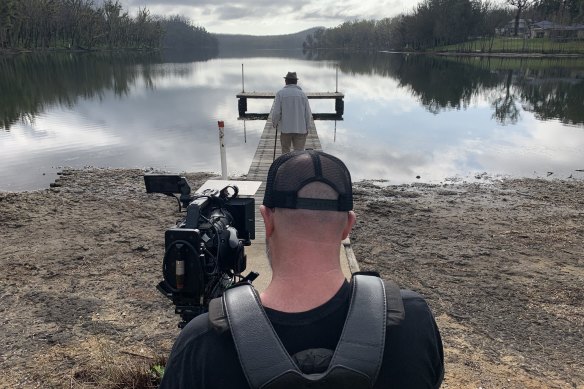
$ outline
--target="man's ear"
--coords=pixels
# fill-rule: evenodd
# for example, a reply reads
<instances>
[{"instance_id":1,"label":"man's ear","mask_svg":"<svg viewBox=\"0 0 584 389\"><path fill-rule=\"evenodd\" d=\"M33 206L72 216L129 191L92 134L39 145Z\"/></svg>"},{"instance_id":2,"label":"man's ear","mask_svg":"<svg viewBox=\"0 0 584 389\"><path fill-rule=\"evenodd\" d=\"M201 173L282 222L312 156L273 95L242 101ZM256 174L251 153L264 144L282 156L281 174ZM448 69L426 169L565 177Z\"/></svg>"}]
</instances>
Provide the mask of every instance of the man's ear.
<instances>
[{"instance_id":1,"label":"man's ear","mask_svg":"<svg viewBox=\"0 0 584 389\"><path fill-rule=\"evenodd\" d=\"M263 205L260 205L259 209L263 219L265 227L265 230L266 238L272 237L271 236L273 232L274 224L273 216L274 218L274 209L269 208Z\"/></svg>"},{"instance_id":2,"label":"man's ear","mask_svg":"<svg viewBox=\"0 0 584 389\"><path fill-rule=\"evenodd\" d=\"M347 217L347 222L344 229L343 230L342 238L343 240L347 238L353 227L356 221L356 215L353 211L349 211Z\"/></svg>"}]
</instances>

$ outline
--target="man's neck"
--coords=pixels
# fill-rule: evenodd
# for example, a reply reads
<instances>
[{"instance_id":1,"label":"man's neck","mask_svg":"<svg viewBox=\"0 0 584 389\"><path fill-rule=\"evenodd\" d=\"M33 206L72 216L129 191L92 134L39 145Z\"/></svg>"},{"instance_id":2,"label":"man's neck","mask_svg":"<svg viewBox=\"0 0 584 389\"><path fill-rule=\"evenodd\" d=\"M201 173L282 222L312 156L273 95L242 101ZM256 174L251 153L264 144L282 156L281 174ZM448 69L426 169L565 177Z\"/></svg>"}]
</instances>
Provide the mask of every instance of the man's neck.
<instances>
[{"instance_id":1,"label":"man's neck","mask_svg":"<svg viewBox=\"0 0 584 389\"><path fill-rule=\"evenodd\" d=\"M267 307L284 312L302 312L310 310L319 306L330 300L338 291L346 279L339 267L328 270L323 270L311 272L307 269L302 272L297 272L286 274L282 274L275 272L269 285L261 295L262 304Z\"/></svg>"}]
</instances>

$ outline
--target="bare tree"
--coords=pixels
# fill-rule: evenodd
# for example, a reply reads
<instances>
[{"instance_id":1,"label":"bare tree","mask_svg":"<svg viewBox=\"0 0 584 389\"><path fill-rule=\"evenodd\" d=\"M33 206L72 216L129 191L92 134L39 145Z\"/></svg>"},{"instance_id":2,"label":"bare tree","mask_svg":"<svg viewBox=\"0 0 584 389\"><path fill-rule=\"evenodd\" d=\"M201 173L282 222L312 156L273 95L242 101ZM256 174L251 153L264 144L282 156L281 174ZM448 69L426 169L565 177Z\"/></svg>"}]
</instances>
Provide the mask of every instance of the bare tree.
<instances>
[{"instance_id":1,"label":"bare tree","mask_svg":"<svg viewBox=\"0 0 584 389\"><path fill-rule=\"evenodd\" d=\"M507 3L517 8L517 11L515 16L514 31L514 36L518 36L518 31L519 21L522 11L531 4L532 0L506 0Z\"/></svg>"}]
</instances>

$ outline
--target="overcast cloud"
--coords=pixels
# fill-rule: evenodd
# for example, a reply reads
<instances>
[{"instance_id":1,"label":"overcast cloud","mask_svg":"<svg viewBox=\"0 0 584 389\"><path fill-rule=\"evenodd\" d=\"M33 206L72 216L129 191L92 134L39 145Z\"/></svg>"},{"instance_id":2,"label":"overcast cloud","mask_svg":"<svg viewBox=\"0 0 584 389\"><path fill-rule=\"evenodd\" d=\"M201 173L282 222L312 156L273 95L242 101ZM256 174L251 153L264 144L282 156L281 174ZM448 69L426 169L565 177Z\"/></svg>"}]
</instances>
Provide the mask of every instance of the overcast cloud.
<instances>
[{"instance_id":1,"label":"overcast cloud","mask_svg":"<svg viewBox=\"0 0 584 389\"><path fill-rule=\"evenodd\" d=\"M277 0L119 0L132 15L141 7L147 7L153 14L164 15L174 15L179 14L190 18L196 24L205 28L209 31L215 33L267 35L295 33L315 26L334 27L345 21L357 19L379 19L410 11L422 0L289 0L285 2Z\"/></svg>"}]
</instances>

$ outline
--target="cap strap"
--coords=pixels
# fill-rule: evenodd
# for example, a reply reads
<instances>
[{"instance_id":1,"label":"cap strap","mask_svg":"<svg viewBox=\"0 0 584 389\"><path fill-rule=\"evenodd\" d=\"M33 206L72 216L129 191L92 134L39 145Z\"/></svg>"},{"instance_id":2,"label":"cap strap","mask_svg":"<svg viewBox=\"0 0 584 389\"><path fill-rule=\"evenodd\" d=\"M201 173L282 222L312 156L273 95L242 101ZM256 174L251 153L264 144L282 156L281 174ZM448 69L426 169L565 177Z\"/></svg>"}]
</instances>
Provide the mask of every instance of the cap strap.
<instances>
[{"instance_id":1,"label":"cap strap","mask_svg":"<svg viewBox=\"0 0 584 389\"><path fill-rule=\"evenodd\" d=\"M302 198L297 198L296 203L296 208L302 209L317 210L328 210L339 211L339 201L337 200L322 199Z\"/></svg>"}]
</instances>

